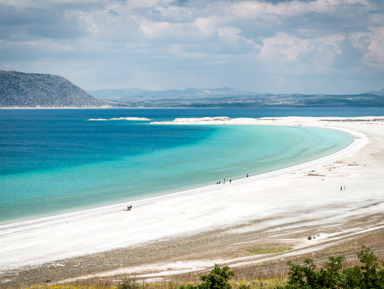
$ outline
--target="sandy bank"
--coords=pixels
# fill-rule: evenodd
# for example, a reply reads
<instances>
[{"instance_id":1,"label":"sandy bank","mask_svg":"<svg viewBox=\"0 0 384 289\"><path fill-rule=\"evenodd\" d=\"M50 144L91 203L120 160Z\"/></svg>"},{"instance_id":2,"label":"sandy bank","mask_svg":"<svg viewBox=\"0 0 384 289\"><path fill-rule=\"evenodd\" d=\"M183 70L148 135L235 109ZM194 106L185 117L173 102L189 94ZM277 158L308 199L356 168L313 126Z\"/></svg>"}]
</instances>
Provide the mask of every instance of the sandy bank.
<instances>
[{"instance_id":1,"label":"sandy bank","mask_svg":"<svg viewBox=\"0 0 384 289\"><path fill-rule=\"evenodd\" d=\"M309 250L315 245L325 244L330 240L335 240L335 236L349 236L384 227L384 197L383 193L384 167L384 117L344 118L314 118L290 117L286 118L242 119L217 118L213 119L182 119L172 123L197 124L301 125L333 128L347 131L355 136L355 140L351 146L339 152L321 159L270 173L237 180L229 184L211 186L171 195L133 202L134 211L129 212L123 211L123 204L41 219L0 226L0 272L10 285L15 278L8 273L23 266L49 263L58 272L56 280L96 273L114 275L122 273L143 272L156 268L160 271L173 267L178 270L191 270L196 267L196 260L205 265L217 262L236 264L257 261L241 252L224 255L213 249L220 246L222 240L228 240L226 247L241 248L268 243L279 244L286 243L298 250ZM134 253L129 260L116 261L119 255L142 251L143 245L153 249L153 254L144 259ZM67 267L80 260L93 264L87 270L64 274ZM162 256L158 246L170 241L176 249L173 257ZM199 255L193 249L194 245L200 251L212 246L212 251L206 250L206 255ZM100 252L108 252L81 259L66 260ZM309 234L319 237L311 244L305 237ZM100 268L96 266L97 261L111 264ZM178 244L184 244L185 249L177 248ZM368 216L376 216L369 220L363 221Z\"/></svg>"}]
</instances>

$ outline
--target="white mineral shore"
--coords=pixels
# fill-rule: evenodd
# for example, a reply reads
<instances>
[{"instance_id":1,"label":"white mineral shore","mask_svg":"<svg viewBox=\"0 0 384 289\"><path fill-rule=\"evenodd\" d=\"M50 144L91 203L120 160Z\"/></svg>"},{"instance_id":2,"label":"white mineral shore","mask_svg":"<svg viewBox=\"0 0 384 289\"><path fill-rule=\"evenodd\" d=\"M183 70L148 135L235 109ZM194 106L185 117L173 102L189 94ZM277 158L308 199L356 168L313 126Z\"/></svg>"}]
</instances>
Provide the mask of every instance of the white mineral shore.
<instances>
[{"instance_id":1,"label":"white mineral shore","mask_svg":"<svg viewBox=\"0 0 384 289\"><path fill-rule=\"evenodd\" d=\"M131 211L123 211L127 204L115 205L50 217L0 225L0 272L28 265L36 265L57 260L120 248L140 245L146 242L184 236L237 224L246 224L249 220L261 219L270 221L243 227L241 231L280 226L286 224L288 215L290 222L310 220L313 226L326 223L330 220L341 224L349 218L384 212L384 117L334 118L291 117L255 119L233 119L220 117L197 119L179 119L170 123L177 124L280 125L291 126L310 126L331 128L346 131L355 136L354 142L346 148L336 153L320 159L288 168L264 174L236 180L224 185L214 185L168 195L140 200L132 202L133 207ZM384 226L384 220L378 221L378 226ZM363 231L370 228L359 228Z\"/></svg>"},{"instance_id":2,"label":"white mineral shore","mask_svg":"<svg viewBox=\"0 0 384 289\"><path fill-rule=\"evenodd\" d=\"M102 118L96 119L89 119L89 121L119 121L123 120L128 121L149 121L151 120L147 118L135 117L121 117L117 118L112 118L106 119Z\"/></svg>"}]
</instances>

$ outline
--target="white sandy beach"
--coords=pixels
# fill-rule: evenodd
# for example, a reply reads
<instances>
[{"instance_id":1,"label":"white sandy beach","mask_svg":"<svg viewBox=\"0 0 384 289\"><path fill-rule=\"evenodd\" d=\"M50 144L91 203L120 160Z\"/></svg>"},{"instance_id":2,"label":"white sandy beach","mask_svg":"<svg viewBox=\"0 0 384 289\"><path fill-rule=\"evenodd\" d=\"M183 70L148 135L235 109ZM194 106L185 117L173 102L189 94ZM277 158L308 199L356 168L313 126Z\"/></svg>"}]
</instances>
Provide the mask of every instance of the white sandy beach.
<instances>
[{"instance_id":1,"label":"white sandy beach","mask_svg":"<svg viewBox=\"0 0 384 289\"><path fill-rule=\"evenodd\" d=\"M254 230L273 230L278 231L280 227L287 229L289 223L293 230L299 231L303 223L320 229L332 225L340 225L354 219L384 212L384 117L338 118L319 118L289 117L287 118L241 119L217 118L213 119L181 119L174 122L180 124L234 124L308 126L324 127L344 130L355 136L354 142L345 149L327 157L281 170L233 181L229 184L215 185L179 193L132 202L133 207L132 211L123 211L127 204L123 204L0 226L0 274L12 269L30 265L37 265L63 259L121 248L139 246L150 242L188 236L215 229L231 227L230 233L240 234ZM384 228L384 217L365 227L345 227L346 233L354 234L375 228ZM318 232L318 242L326 241L333 234ZM125 272L140 271L139 267L127 268ZM247 262L245 258L236 263ZM296 246L304 246L302 241ZM238 229L232 227L242 224Z\"/></svg>"}]
</instances>

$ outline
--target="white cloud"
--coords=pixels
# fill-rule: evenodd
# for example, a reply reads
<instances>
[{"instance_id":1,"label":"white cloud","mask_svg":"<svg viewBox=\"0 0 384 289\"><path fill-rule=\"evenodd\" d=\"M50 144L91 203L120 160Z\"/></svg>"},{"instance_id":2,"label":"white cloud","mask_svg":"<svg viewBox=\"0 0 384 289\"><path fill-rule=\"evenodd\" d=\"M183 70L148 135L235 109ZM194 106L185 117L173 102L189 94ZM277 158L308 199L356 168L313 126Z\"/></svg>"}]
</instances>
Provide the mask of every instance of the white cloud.
<instances>
[{"instance_id":1,"label":"white cloud","mask_svg":"<svg viewBox=\"0 0 384 289\"><path fill-rule=\"evenodd\" d=\"M140 28L140 30L146 38L151 39L155 39L163 41L189 42L194 41L200 41L205 39L209 39L216 36L217 32L214 21L208 18L196 18L193 22L189 23L168 22L164 21L152 21L144 17L137 17L133 16L133 18Z\"/></svg>"},{"instance_id":2,"label":"white cloud","mask_svg":"<svg viewBox=\"0 0 384 289\"><path fill-rule=\"evenodd\" d=\"M193 21L194 17L194 16L193 12L189 9L182 7L177 7L173 6L165 7L158 6L158 7L153 8L150 10L149 17L156 21L177 22L189 22Z\"/></svg>"},{"instance_id":3,"label":"white cloud","mask_svg":"<svg viewBox=\"0 0 384 289\"><path fill-rule=\"evenodd\" d=\"M345 37L340 34L336 34L325 37L303 39L293 35L284 32L280 32L273 37L264 39L262 47L258 57L261 62L268 64L273 68L279 67L284 68L285 64L291 65L288 68L291 69L293 65L306 71L321 71L328 70L337 55L341 53L341 44Z\"/></svg>"},{"instance_id":4,"label":"white cloud","mask_svg":"<svg viewBox=\"0 0 384 289\"><path fill-rule=\"evenodd\" d=\"M150 38L163 38L166 34L170 32L170 27L171 29L172 24L167 22L151 22L144 18L134 18L135 20L139 25L140 29L143 33L145 37ZM173 24L174 28L176 27Z\"/></svg>"},{"instance_id":5,"label":"white cloud","mask_svg":"<svg viewBox=\"0 0 384 289\"><path fill-rule=\"evenodd\" d=\"M363 65L384 71L384 26L380 27L370 27L368 32L358 32L352 33L347 37L353 47L363 53Z\"/></svg>"},{"instance_id":6,"label":"white cloud","mask_svg":"<svg viewBox=\"0 0 384 289\"><path fill-rule=\"evenodd\" d=\"M259 55L264 61L278 60L280 61L282 60L287 63L291 62L296 61L299 55L303 53L308 51L308 47L309 43L307 40L300 39L296 37L283 32L279 32L276 36L272 38L268 38L263 41L263 45Z\"/></svg>"},{"instance_id":7,"label":"white cloud","mask_svg":"<svg viewBox=\"0 0 384 289\"><path fill-rule=\"evenodd\" d=\"M253 19L265 14L274 14L286 17L298 17L304 14L310 13L331 14L341 9L356 5L360 5L370 7L369 1L363 0L327 0L305 1L300 1L296 0L294 1L282 2L275 4L266 2L252 1L244 1L233 3L233 14L240 18L249 18Z\"/></svg>"},{"instance_id":8,"label":"white cloud","mask_svg":"<svg viewBox=\"0 0 384 289\"><path fill-rule=\"evenodd\" d=\"M202 34L203 35L208 38L209 38L216 34L215 20L208 18L202 18L200 17L195 19L194 24Z\"/></svg>"},{"instance_id":9,"label":"white cloud","mask_svg":"<svg viewBox=\"0 0 384 289\"><path fill-rule=\"evenodd\" d=\"M65 13L68 15L65 15L71 19L76 19L77 25L81 27L82 30L86 31L87 34L97 34L99 31L97 25L90 14L89 13L85 13L81 11L72 11L68 13Z\"/></svg>"},{"instance_id":10,"label":"white cloud","mask_svg":"<svg viewBox=\"0 0 384 289\"><path fill-rule=\"evenodd\" d=\"M139 1L135 0L126 0L125 2L124 0L123 6L125 6L132 10L133 9L161 7L163 6L166 7L170 6L174 1L175 0L143 0ZM121 5L121 2L117 1L115 2L119 4L117 5Z\"/></svg>"},{"instance_id":11,"label":"white cloud","mask_svg":"<svg viewBox=\"0 0 384 289\"><path fill-rule=\"evenodd\" d=\"M224 27L219 27L218 30L217 28L219 37L228 38L234 38L232 37L238 38L238 36L241 32L242 31L238 28L236 27L226 26Z\"/></svg>"},{"instance_id":12,"label":"white cloud","mask_svg":"<svg viewBox=\"0 0 384 289\"><path fill-rule=\"evenodd\" d=\"M367 47L367 51L365 54L363 59L366 64L373 67L378 68L382 71L384 71L384 27L373 27L375 28L371 28L371 32L369 34L369 43Z\"/></svg>"},{"instance_id":13,"label":"white cloud","mask_svg":"<svg viewBox=\"0 0 384 289\"><path fill-rule=\"evenodd\" d=\"M245 1L233 4L233 12L237 17L242 18L247 18L254 19L264 14L274 14L287 17L298 16L305 13L315 12L322 13L328 13L334 11L333 5L325 4L324 1L306 2L296 1L288 2L284 2L276 4L269 3L265 2L251 1Z\"/></svg>"},{"instance_id":14,"label":"white cloud","mask_svg":"<svg viewBox=\"0 0 384 289\"><path fill-rule=\"evenodd\" d=\"M99 88L107 76L100 72L98 81L96 71L115 71L113 75L117 80L107 79L109 84L124 83L134 86L138 83L143 84L150 78L152 87L170 88L178 87L182 84L188 86L188 79L193 79L193 83L215 83L247 89L247 83L258 91L258 85L270 85L276 78L283 86L292 81L292 72L297 76L296 82L300 83L300 77L311 78L313 83L319 80L319 73L325 75L329 72L328 85L333 82L334 75L340 75L347 79L354 73L355 77L364 70L365 75L377 78L377 71L383 73L384 22L383 2L370 0L267 1L192 0L181 3L175 0L84 0L42 0L38 1L22 0L0 0L0 68L13 66L18 69L25 66L31 71L35 63L37 71L57 73L63 71L69 76L71 67L80 72L89 90L94 82ZM238 72L239 77L233 77L232 73ZM129 74L129 80L124 79Z\"/></svg>"}]
</instances>

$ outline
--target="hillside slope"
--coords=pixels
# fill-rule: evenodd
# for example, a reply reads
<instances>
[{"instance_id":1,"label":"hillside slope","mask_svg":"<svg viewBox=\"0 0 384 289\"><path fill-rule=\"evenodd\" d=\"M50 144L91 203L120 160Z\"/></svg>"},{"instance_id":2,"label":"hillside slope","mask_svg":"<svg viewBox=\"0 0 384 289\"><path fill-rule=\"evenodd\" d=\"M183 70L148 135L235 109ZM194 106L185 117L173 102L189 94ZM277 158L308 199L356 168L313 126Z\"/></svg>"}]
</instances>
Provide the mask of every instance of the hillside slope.
<instances>
[{"instance_id":1,"label":"hillside slope","mask_svg":"<svg viewBox=\"0 0 384 289\"><path fill-rule=\"evenodd\" d=\"M0 107L99 107L105 105L105 102L95 98L82 89L63 77L55 75L45 74L39 74L25 73L13 71L0 71Z\"/></svg>"}]
</instances>

